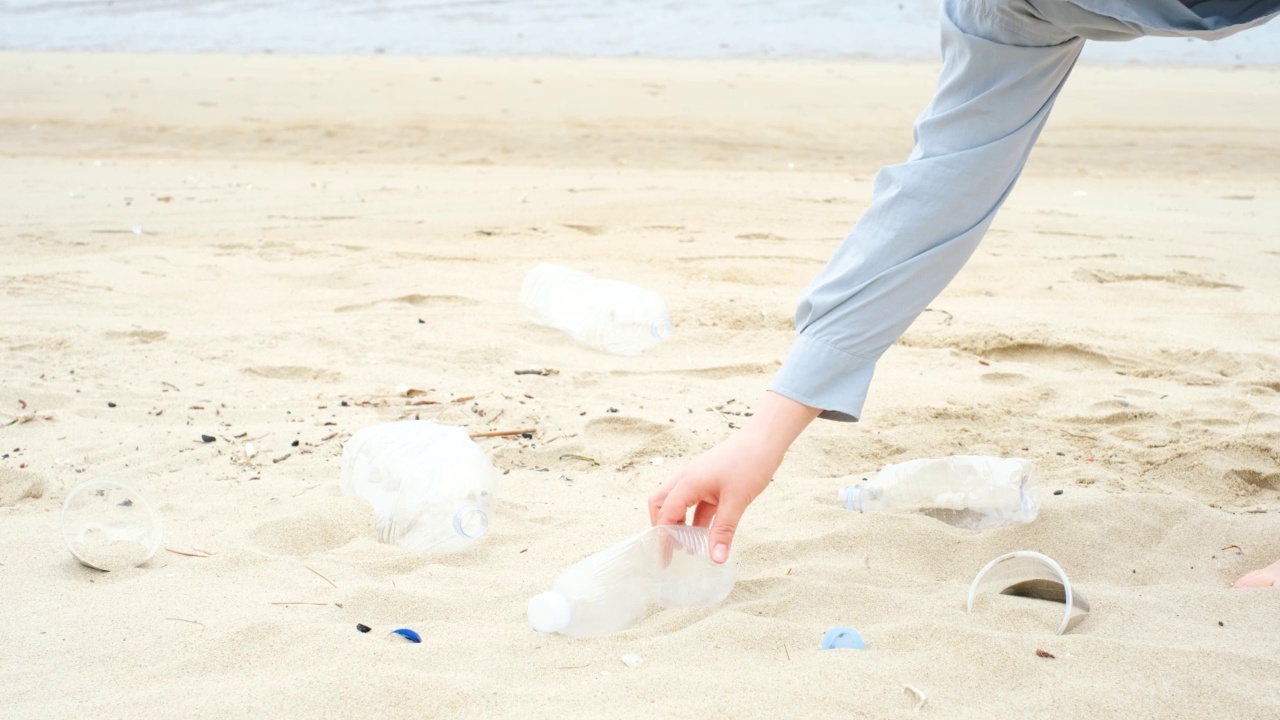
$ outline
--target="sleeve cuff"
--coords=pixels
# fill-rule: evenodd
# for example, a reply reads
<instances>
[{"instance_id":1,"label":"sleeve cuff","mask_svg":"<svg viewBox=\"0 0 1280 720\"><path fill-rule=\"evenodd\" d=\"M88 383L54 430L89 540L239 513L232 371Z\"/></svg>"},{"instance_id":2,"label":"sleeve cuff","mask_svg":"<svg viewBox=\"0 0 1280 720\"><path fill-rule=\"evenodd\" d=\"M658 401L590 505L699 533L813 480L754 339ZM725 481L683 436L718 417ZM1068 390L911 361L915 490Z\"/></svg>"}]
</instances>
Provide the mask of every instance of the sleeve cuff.
<instances>
[{"instance_id":1,"label":"sleeve cuff","mask_svg":"<svg viewBox=\"0 0 1280 720\"><path fill-rule=\"evenodd\" d=\"M821 410L820 418L845 422L856 422L861 414L874 371L876 361L848 353L811 337L799 335L769 389L792 400Z\"/></svg>"}]
</instances>

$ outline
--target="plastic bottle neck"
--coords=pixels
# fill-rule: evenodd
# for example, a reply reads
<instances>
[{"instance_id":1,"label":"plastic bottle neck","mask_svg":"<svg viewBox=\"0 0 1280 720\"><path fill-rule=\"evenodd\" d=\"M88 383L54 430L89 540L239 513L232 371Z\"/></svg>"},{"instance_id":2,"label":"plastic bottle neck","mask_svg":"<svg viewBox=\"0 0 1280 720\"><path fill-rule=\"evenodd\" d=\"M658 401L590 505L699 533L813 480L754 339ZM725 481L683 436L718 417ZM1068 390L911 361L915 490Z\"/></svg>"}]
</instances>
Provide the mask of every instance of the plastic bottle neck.
<instances>
[{"instance_id":1,"label":"plastic bottle neck","mask_svg":"<svg viewBox=\"0 0 1280 720\"><path fill-rule=\"evenodd\" d=\"M859 512L864 512L864 489L860 484L842 489L839 493L839 498L845 505L847 510Z\"/></svg>"},{"instance_id":2,"label":"plastic bottle neck","mask_svg":"<svg viewBox=\"0 0 1280 720\"><path fill-rule=\"evenodd\" d=\"M479 505L473 503L462 506L456 510L453 516L453 530L458 536L469 539L479 538L487 532L488 524L487 512Z\"/></svg>"}]
</instances>

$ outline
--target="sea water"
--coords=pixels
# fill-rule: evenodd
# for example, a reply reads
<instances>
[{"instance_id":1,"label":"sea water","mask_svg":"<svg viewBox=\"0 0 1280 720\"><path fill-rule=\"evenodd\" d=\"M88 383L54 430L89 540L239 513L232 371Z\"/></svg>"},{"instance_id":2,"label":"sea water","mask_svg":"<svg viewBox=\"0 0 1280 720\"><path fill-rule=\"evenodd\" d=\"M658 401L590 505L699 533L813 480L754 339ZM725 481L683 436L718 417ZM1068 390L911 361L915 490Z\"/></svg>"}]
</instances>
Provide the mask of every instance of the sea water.
<instances>
[{"instance_id":1,"label":"sea water","mask_svg":"<svg viewBox=\"0 0 1280 720\"><path fill-rule=\"evenodd\" d=\"M0 50L451 55L713 57L920 60L937 60L939 0L702 0L693 3L670 0L101 0L93 3L64 0L0 0ZM1109 63L1280 64L1280 20L1222 41L1150 38L1126 43L1089 43L1084 58Z\"/></svg>"}]
</instances>

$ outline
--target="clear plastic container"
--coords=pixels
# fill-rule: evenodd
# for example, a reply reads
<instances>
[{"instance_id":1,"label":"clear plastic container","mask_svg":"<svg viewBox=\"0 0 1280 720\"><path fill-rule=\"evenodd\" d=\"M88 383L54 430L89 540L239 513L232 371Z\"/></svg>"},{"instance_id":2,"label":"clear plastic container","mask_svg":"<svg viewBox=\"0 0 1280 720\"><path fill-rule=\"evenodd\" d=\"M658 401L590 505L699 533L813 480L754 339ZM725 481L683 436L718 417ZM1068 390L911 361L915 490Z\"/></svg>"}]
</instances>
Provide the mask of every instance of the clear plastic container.
<instances>
[{"instance_id":1,"label":"clear plastic container","mask_svg":"<svg viewBox=\"0 0 1280 720\"><path fill-rule=\"evenodd\" d=\"M634 626L654 604L668 609L713 606L726 599L737 581L732 556L722 565L710 559L706 528L680 525L655 527L575 563L558 576L551 591L536 596L529 601L528 616L531 627L540 632L556 632L575 637L602 636L622 631Z\"/></svg>"},{"instance_id":2,"label":"clear plastic container","mask_svg":"<svg viewBox=\"0 0 1280 720\"><path fill-rule=\"evenodd\" d=\"M142 565L154 556L161 546L163 533L160 515L139 492L128 486L110 479L99 478L85 482L73 488L64 502L60 521L63 539L70 553L83 565L105 571L118 571Z\"/></svg>"},{"instance_id":3,"label":"clear plastic container","mask_svg":"<svg viewBox=\"0 0 1280 720\"><path fill-rule=\"evenodd\" d=\"M466 549L487 532L497 476L489 458L462 428L425 421L401 421L364 428L355 433L344 446L341 485L342 493L361 497L373 504L378 540L411 550L447 553Z\"/></svg>"},{"instance_id":4,"label":"clear plastic container","mask_svg":"<svg viewBox=\"0 0 1280 720\"><path fill-rule=\"evenodd\" d=\"M1039 513L1034 494L1039 479L1034 465L1026 459L979 456L952 456L940 459L921 459L887 466L868 482L841 489L838 496L847 509L859 512L920 512L957 527L974 529L1031 522Z\"/></svg>"},{"instance_id":5,"label":"clear plastic container","mask_svg":"<svg viewBox=\"0 0 1280 720\"><path fill-rule=\"evenodd\" d=\"M585 273L554 264L540 263L524 279L520 295L520 303L527 317L533 322L566 332L577 341L601 351L621 355L637 355L670 338L673 332L666 303L659 293L618 281L595 278Z\"/></svg>"},{"instance_id":6,"label":"clear plastic container","mask_svg":"<svg viewBox=\"0 0 1280 720\"><path fill-rule=\"evenodd\" d=\"M1064 604L1061 619L1056 628L1056 634L1061 635L1076 627L1090 612L1090 604L1072 585L1062 567L1053 559L1041 553L1033 551L1016 551L996 557L981 569L970 585L966 607L967 612L973 611L977 597L982 593L990 593L1037 599Z\"/></svg>"}]
</instances>

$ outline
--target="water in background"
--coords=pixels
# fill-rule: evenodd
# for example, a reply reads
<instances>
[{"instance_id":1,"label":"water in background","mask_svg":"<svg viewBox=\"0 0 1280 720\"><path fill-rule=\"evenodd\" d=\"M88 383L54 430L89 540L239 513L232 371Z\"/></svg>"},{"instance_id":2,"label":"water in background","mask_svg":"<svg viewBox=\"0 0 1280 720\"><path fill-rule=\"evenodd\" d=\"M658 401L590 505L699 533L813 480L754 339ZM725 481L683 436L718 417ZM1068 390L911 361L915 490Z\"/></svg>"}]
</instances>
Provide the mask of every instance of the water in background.
<instances>
[{"instance_id":1,"label":"water in background","mask_svg":"<svg viewBox=\"0 0 1280 720\"><path fill-rule=\"evenodd\" d=\"M794 57L824 59L866 57L900 60L934 60L938 57L937 22L939 0L661 0L91 0L0 0L0 49L260 53L614 56L695 57ZM1280 64L1280 20L1216 43L1185 39L1147 39L1126 43L1090 43L1084 56L1097 61L1208 64Z\"/></svg>"}]
</instances>

